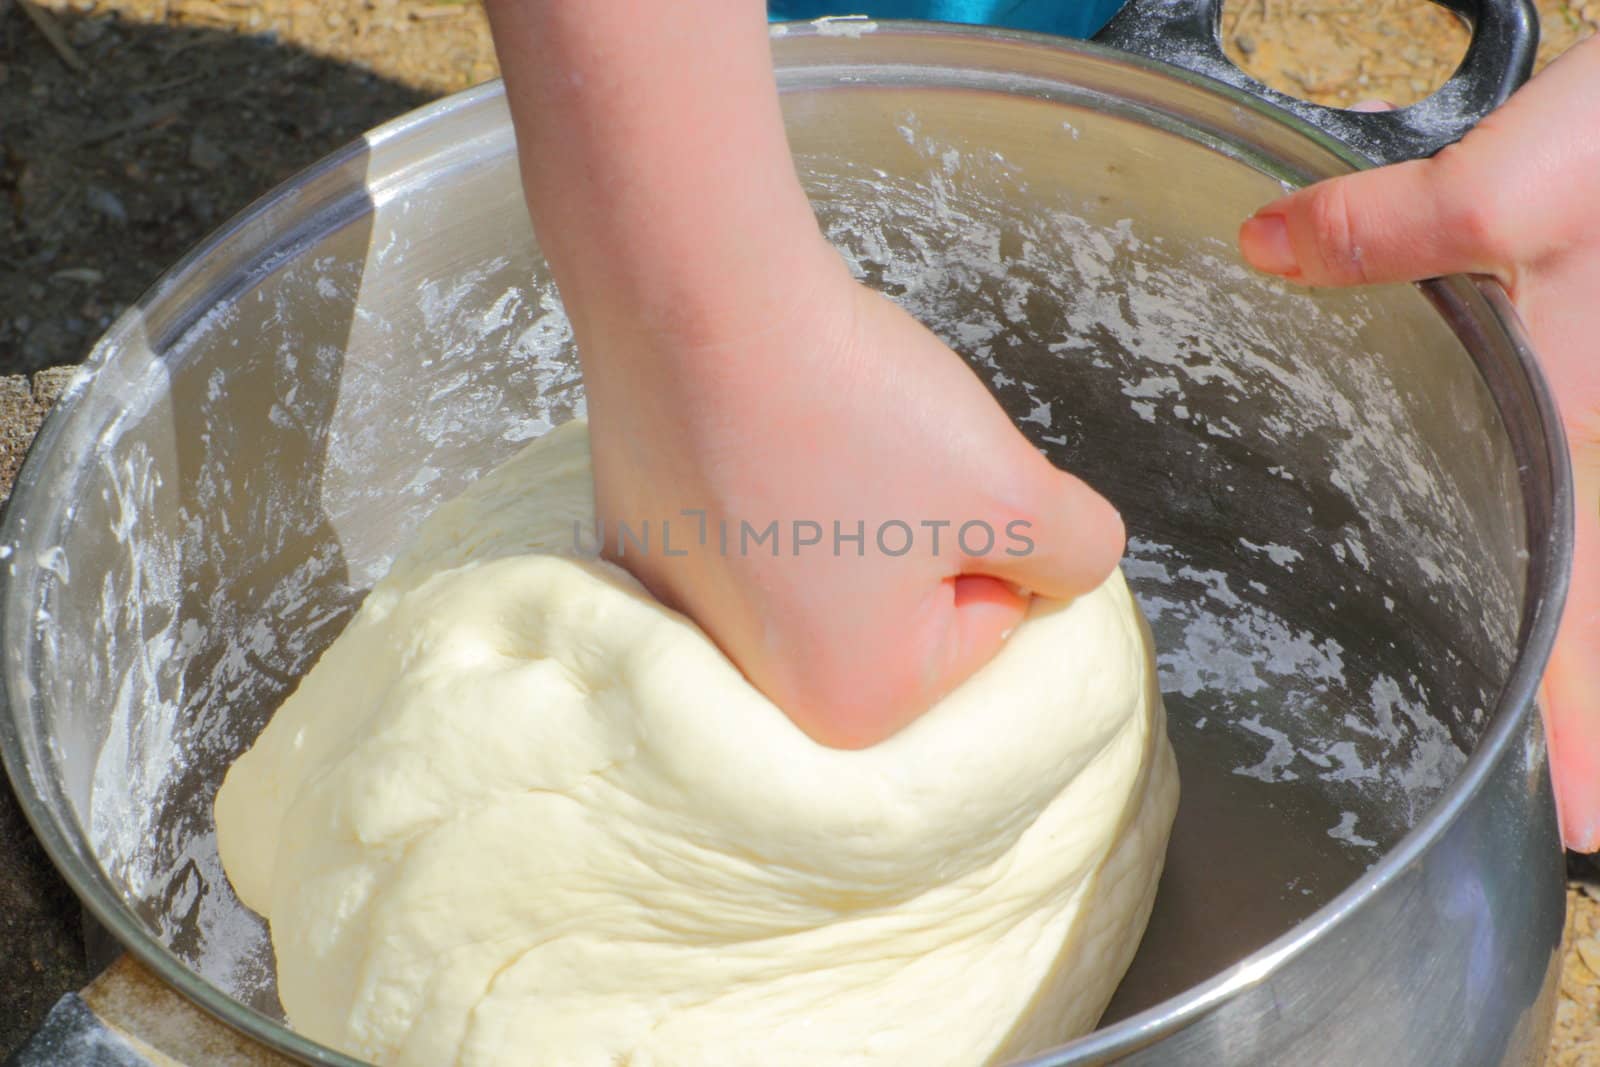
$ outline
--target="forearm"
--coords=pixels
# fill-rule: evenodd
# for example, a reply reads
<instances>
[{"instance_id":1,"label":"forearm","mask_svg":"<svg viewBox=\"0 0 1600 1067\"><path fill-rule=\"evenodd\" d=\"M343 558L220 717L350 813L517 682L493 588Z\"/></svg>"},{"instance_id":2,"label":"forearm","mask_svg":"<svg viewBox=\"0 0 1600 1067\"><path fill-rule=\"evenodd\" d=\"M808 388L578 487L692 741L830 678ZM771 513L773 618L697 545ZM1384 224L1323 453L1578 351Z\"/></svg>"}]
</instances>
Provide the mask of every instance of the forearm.
<instances>
[{"instance_id":1,"label":"forearm","mask_svg":"<svg viewBox=\"0 0 1600 1067\"><path fill-rule=\"evenodd\" d=\"M639 0L487 0L519 143L523 180L538 240L563 294L579 338L632 345L640 339L617 335L627 329L694 342L739 332L738 318L764 316L778 279L801 279L818 266L816 228L790 160L775 89L762 0L698 0L689 16L681 5Z\"/></svg>"}]
</instances>

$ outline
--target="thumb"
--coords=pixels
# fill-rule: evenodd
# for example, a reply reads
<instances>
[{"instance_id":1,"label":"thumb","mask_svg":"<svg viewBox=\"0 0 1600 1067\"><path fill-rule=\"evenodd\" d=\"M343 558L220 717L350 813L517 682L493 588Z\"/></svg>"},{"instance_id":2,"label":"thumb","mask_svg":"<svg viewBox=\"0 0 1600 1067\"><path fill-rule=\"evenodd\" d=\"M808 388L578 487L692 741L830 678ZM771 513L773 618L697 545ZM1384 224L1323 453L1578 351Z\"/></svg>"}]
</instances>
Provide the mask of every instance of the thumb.
<instances>
[{"instance_id":1,"label":"thumb","mask_svg":"<svg viewBox=\"0 0 1600 1067\"><path fill-rule=\"evenodd\" d=\"M1437 157L1382 167L1320 182L1265 206L1241 226L1238 239L1245 259L1256 269L1310 285L1348 285L1415 280L1458 272L1493 272L1499 260L1477 197L1459 197L1451 190L1447 172Z\"/></svg>"},{"instance_id":2,"label":"thumb","mask_svg":"<svg viewBox=\"0 0 1600 1067\"><path fill-rule=\"evenodd\" d=\"M1041 460L1035 482L1034 507L1022 515L1000 511L987 526L997 534L992 548L978 555L988 533L975 530L972 538L955 529L958 550L964 555L964 572L947 580L954 610L933 662L931 689L941 695L993 657L1028 610L1029 592L1066 601L1098 588L1116 568L1125 547L1125 529L1121 517L1110 503L1080 480Z\"/></svg>"},{"instance_id":3,"label":"thumb","mask_svg":"<svg viewBox=\"0 0 1600 1067\"><path fill-rule=\"evenodd\" d=\"M970 541L957 545L966 557L965 572L1000 579L1035 593L1059 599L1070 599L1099 587L1116 567L1126 546L1125 526L1117 511L1106 499L1078 478L1056 468L1040 457L1026 506L997 516L993 523L997 536L993 549L977 556Z\"/></svg>"}]
</instances>

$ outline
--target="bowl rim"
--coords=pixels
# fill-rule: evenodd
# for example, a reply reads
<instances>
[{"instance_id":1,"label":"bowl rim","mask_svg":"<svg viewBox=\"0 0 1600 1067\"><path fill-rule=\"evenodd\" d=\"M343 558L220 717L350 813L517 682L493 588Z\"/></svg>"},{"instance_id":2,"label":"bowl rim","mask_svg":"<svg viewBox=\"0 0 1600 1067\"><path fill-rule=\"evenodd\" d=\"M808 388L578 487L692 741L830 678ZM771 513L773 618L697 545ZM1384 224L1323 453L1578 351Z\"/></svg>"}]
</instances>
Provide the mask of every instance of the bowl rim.
<instances>
[{"instance_id":1,"label":"bowl rim","mask_svg":"<svg viewBox=\"0 0 1600 1067\"><path fill-rule=\"evenodd\" d=\"M1043 1067L1100 1060L1144 1049L1259 984L1350 918L1365 900L1403 875L1464 812L1533 714L1542 673L1553 644L1570 579L1573 545L1573 496L1569 458L1558 410L1510 297L1496 279L1457 275L1418 284L1445 303L1480 296L1498 319L1540 424L1539 442L1549 455L1550 536L1529 542L1521 635L1511 672L1477 743L1457 776L1403 837L1359 877L1295 926L1222 971L1144 1010L1052 1049L1014 1063L1013 1067ZM29 539L27 517L36 499L51 496L39 477L48 455L62 446L74 412L92 381L144 327L146 311L235 242L260 250L280 243L251 227L262 216L293 203L307 184L326 177L451 116L497 105L505 93L496 78L421 106L375 128L288 178L217 228L172 266L108 328L52 410L28 451L0 521L0 559L10 563L0 575L0 648L12 648L11 611L17 596L37 589L16 563ZM65 810L59 818L34 771L44 769L27 740L18 713L37 697L30 684L6 668L0 690L0 757L26 818L54 864L88 911L138 960L203 1011L255 1041L307 1063L364 1067L364 1062L300 1035L286 1025L233 999L152 938L92 855L79 851L89 838ZM980 46L1003 43L1056 53L1068 63L1087 58L1210 94L1258 119L1285 127L1357 170L1374 165L1359 153L1284 110L1221 82L1160 62L1088 42L1024 31L894 20L874 20L859 41L934 38ZM773 24L773 43L781 78L786 43L824 36L818 21Z\"/></svg>"}]
</instances>

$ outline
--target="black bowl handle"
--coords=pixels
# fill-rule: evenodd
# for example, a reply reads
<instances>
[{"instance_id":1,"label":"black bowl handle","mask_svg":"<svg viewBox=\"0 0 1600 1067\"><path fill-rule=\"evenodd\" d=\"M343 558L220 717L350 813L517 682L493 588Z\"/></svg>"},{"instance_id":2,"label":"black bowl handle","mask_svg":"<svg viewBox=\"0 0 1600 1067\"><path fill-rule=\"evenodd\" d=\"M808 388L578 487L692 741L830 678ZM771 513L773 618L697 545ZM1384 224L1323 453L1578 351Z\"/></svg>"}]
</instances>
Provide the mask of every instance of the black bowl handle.
<instances>
[{"instance_id":1,"label":"black bowl handle","mask_svg":"<svg viewBox=\"0 0 1600 1067\"><path fill-rule=\"evenodd\" d=\"M1429 155L1460 138L1530 76L1539 38L1537 15L1532 0L1437 0L1468 20L1473 29L1471 42L1460 68L1435 94L1415 104L1387 112L1355 112L1306 102L1269 88L1239 69L1224 54L1221 43L1222 0L1131 0L1094 39L1099 43L1201 74L1262 99L1293 114L1380 164Z\"/></svg>"}]
</instances>

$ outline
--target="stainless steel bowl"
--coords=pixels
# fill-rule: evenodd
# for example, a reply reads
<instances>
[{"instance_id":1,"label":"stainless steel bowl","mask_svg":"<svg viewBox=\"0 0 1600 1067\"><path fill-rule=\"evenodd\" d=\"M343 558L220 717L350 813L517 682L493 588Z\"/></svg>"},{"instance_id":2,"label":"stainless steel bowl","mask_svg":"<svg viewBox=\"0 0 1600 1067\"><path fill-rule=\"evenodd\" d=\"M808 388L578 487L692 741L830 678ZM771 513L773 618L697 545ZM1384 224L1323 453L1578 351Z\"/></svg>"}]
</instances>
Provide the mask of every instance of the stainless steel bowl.
<instances>
[{"instance_id":1,"label":"stainless steel bowl","mask_svg":"<svg viewBox=\"0 0 1600 1067\"><path fill-rule=\"evenodd\" d=\"M1132 534L1128 572L1153 622L1185 794L1154 921L1103 1029L1035 1062L1518 1064L1536 1062L1549 1025L1563 906L1561 861L1534 694L1551 642L1571 552L1568 474L1557 420L1503 291L1468 277L1351 292L1300 292L1249 272L1233 251L1237 222L1284 188L1351 168L1342 146L1246 95L1106 50L1014 34L884 25L858 38L793 30L775 41L793 146L823 226L863 279L893 295L970 357L1003 405L1053 459L1082 473L1122 507ZM306 1062L349 1063L281 1025L264 926L236 903L215 857L210 802L223 771L344 622L409 532L437 502L583 404L568 328L527 226L501 90L488 85L393 122L270 195L183 262L109 334L38 440L5 520L3 754L38 834L93 913L182 993L240 1029Z\"/></svg>"}]
</instances>

